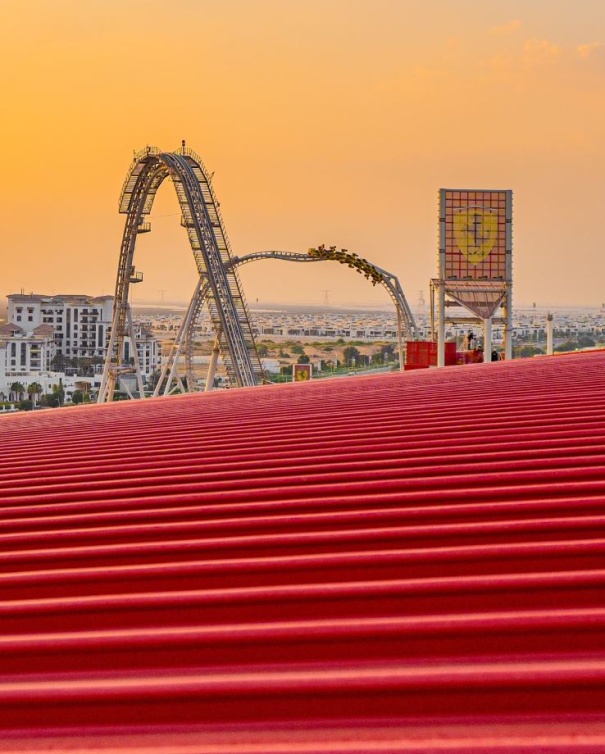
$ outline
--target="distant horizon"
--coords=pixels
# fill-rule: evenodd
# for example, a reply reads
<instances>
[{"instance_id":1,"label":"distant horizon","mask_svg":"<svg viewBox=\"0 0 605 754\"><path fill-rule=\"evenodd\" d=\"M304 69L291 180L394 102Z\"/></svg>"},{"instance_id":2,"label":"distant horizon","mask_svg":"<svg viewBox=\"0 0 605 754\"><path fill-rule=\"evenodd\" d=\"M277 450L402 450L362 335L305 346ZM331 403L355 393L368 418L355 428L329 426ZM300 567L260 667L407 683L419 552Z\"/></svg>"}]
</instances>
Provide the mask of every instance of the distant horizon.
<instances>
[{"instance_id":1,"label":"distant horizon","mask_svg":"<svg viewBox=\"0 0 605 754\"><path fill-rule=\"evenodd\" d=\"M337 302L328 304L306 301L275 301L248 301L249 310L268 309L282 309L311 308L319 310L365 310L388 311L395 307L389 301L379 304L360 301ZM587 310L594 309L598 310L605 309L603 303L542 302L536 301L534 307L534 302L513 303L513 311L526 310L550 310L583 309ZM149 308L186 310L190 302L183 299L166 300L142 299L131 303L133 311ZM115 295L106 293L98 294L92 294L79 290L75 292L64 291L57 293L40 292L34 290L22 295L75 296L88 296L95 298ZM6 294L0 304L0 314L5 315L7 308L7 297L14 294ZM406 298L412 311L416 312L419 307L416 302ZM425 310L429 310L429 302L425 299Z\"/></svg>"},{"instance_id":2,"label":"distant horizon","mask_svg":"<svg viewBox=\"0 0 605 754\"><path fill-rule=\"evenodd\" d=\"M387 303L381 304L365 303L361 301L325 304L299 301L289 302L276 300L264 302L247 302L250 310L272 308L293 308L300 307L322 309L368 309L380 311L388 310L395 307ZM540 302L532 303L523 302L513 305L513 310L542 310L551 308L566 309L604 309L603 304L586 304L563 302ZM132 305L133 309L150 307L163 308L176 307L186 309L190 301L178 300L161 302L152 300L147 301L138 301ZM413 311L419 306L408 299L408 303ZM427 301L424 306L428 311L429 305Z\"/></svg>"}]
</instances>

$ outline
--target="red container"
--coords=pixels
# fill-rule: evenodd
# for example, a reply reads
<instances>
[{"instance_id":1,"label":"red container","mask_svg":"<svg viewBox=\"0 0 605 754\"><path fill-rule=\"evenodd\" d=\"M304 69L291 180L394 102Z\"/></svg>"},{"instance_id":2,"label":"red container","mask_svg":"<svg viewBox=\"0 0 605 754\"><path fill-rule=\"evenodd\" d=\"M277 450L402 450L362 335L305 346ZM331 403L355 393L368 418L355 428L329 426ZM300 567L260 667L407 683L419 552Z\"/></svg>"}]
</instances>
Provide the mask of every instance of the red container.
<instances>
[{"instance_id":1,"label":"red container","mask_svg":"<svg viewBox=\"0 0 605 754\"><path fill-rule=\"evenodd\" d=\"M436 343L429 341L408 341L406 344L406 366L411 365L427 367L433 363L433 350L436 358Z\"/></svg>"},{"instance_id":2,"label":"red container","mask_svg":"<svg viewBox=\"0 0 605 754\"><path fill-rule=\"evenodd\" d=\"M445 366L457 365L456 342L445 342Z\"/></svg>"},{"instance_id":3,"label":"red container","mask_svg":"<svg viewBox=\"0 0 605 754\"><path fill-rule=\"evenodd\" d=\"M406 365L413 365L417 364L418 356L418 341L410 341L406 343Z\"/></svg>"},{"instance_id":4,"label":"red container","mask_svg":"<svg viewBox=\"0 0 605 754\"><path fill-rule=\"evenodd\" d=\"M434 341L408 341L406 344L406 365L424 367L433 366L437 366L438 356L438 344ZM445 343L445 365L454 365L457 363L456 358L456 344L452 342L450 343Z\"/></svg>"}]
</instances>

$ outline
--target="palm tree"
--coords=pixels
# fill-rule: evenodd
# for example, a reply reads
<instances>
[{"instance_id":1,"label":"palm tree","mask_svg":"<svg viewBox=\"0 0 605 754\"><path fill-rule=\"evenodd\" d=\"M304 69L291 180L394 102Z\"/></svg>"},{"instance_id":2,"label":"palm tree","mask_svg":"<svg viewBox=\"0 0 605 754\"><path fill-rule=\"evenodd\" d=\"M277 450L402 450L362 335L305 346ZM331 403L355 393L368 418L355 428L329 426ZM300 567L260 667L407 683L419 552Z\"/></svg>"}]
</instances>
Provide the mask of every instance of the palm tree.
<instances>
[{"instance_id":1,"label":"palm tree","mask_svg":"<svg viewBox=\"0 0 605 754\"><path fill-rule=\"evenodd\" d=\"M37 397L42 393L43 389L41 385L37 382L33 382L28 385L27 390L29 396L32 401L33 406L35 407L37 402Z\"/></svg>"},{"instance_id":2,"label":"palm tree","mask_svg":"<svg viewBox=\"0 0 605 754\"><path fill-rule=\"evenodd\" d=\"M10 390L11 400L18 401L22 400L23 393L25 392L25 388L23 384L19 382L15 382L11 384Z\"/></svg>"}]
</instances>

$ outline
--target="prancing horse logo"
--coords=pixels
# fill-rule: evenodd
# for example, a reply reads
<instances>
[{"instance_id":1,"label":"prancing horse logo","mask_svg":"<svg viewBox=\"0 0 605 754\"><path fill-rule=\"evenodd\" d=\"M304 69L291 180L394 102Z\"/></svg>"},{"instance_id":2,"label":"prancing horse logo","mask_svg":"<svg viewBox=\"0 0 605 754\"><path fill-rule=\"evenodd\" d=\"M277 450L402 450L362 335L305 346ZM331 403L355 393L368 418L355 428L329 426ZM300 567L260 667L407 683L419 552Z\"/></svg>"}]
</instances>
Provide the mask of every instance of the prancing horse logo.
<instances>
[{"instance_id":1,"label":"prancing horse logo","mask_svg":"<svg viewBox=\"0 0 605 754\"><path fill-rule=\"evenodd\" d=\"M457 247L470 263L476 265L484 261L490 253L496 242L498 227L498 212L494 209L479 207L469 207L455 210L454 219L454 234Z\"/></svg>"}]
</instances>

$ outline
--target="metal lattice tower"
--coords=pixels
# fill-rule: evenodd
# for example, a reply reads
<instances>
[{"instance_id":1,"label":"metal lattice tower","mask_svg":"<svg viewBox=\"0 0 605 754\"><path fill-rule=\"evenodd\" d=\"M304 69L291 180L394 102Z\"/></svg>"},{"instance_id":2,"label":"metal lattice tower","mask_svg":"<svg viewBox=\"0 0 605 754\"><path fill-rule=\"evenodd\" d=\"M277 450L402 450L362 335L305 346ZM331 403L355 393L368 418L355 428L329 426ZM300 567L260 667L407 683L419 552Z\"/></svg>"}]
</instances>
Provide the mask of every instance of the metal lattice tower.
<instances>
[{"instance_id":1,"label":"metal lattice tower","mask_svg":"<svg viewBox=\"0 0 605 754\"><path fill-rule=\"evenodd\" d=\"M133 265L137 234L150 231L150 224L144 220L150 214L157 191L165 178L170 177L176 191L182 213L181 224L186 228L198 270L200 283L204 282L204 296L230 383L235 386L253 386L263 381L262 367L257 352L247 307L236 270L230 263L232 255L210 179L200 158L183 144L181 151L166 153L150 146L136 155L126 178L120 199L119 211L127 215L121 248L110 340L99 395L99 402L112 400L116 384L122 374L135 372L137 378L139 394L143 396L143 386L128 299L130 284L142 278ZM131 340L132 365L124 362L125 342Z\"/></svg>"}]
</instances>

